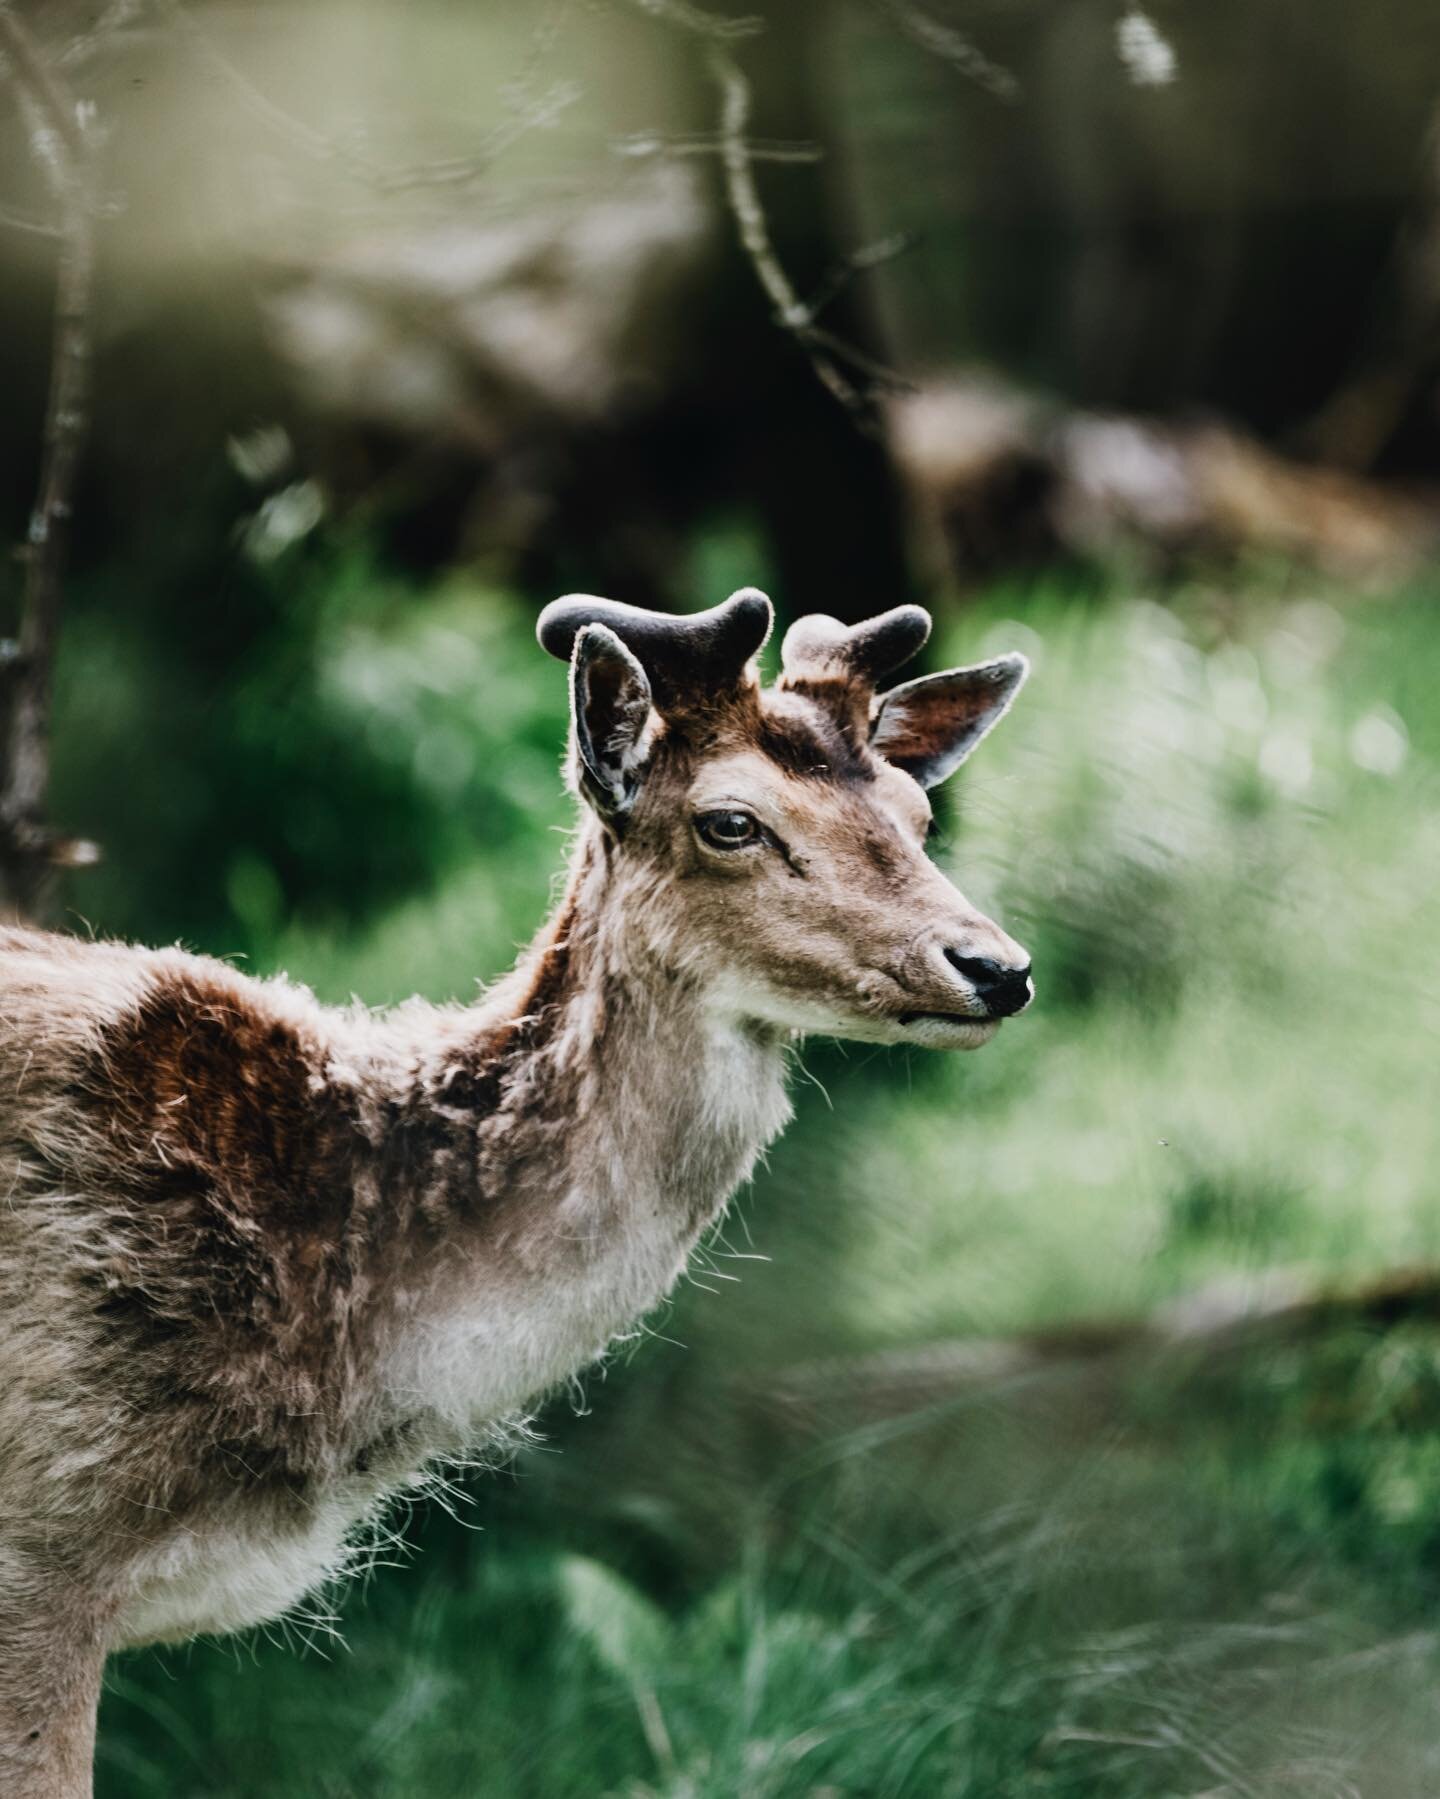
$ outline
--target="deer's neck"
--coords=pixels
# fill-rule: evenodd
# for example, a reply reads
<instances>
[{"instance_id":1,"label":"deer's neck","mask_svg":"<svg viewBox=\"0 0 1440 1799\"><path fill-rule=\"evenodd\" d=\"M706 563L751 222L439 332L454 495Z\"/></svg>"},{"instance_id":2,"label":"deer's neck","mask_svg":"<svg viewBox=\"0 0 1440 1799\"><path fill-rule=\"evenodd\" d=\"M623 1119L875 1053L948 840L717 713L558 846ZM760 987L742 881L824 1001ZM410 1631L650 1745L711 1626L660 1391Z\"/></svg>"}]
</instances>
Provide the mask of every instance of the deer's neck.
<instances>
[{"instance_id":1,"label":"deer's neck","mask_svg":"<svg viewBox=\"0 0 1440 1799\"><path fill-rule=\"evenodd\" d=\"M471 1015L462 1015L427 1075L428 1105L473 1145L452 1237L443 1260L447 1302L420 1322L415 1337L423 1363L407 1374L431 1405L455 1418L498 1417L590 1361L670 1290L694 1245L787 1118L783 1047L775 1035L708 1007L703 994L626 947L626 907L601 848L583 850L563 903L511 980Z\"/></svg>"}]
</instances>

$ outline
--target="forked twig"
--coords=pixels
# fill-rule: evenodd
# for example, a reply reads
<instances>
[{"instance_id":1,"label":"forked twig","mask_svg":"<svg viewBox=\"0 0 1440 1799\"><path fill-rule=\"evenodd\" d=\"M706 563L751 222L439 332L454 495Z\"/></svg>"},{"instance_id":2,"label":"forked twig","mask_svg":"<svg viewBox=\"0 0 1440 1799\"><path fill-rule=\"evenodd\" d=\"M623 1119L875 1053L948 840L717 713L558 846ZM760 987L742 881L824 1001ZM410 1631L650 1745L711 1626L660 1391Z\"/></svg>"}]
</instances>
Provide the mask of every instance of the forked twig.
<instances>
[{"instance_id":1,"label":"forked twig","mask_svg":"<svg viewBox=\"0 0 1440 1799\"><path fill-rule=\"evenodd\" d=\"M818 378L843 406L853 413L864 415L869 408L861 390L842 370L830 347L820 345L810 310L801 299L778 256L754 178L753 165L746 139L751 103L750 85L730 51L717 41L712 41L706 59L721 98L720 143L727 198L742 246L775 312L777 322L794 336L806 350Z\"/></svg>"},{"instance_id":2,"label":"forked twig","mask_svg":"<svg viewBox=\"0 0 1440 1799\"><path fill-rule=\"evenodd\" d=\"M684 0L631 0L638 9L681 30L704 45L705 63L719 99L718 129L712 134L697 134L684 141L683 152L718 154L723 171L726 202L742 249L773 309L776 323L796 341L822 384L865 431L875 429L875 391L905 389L903 378L842 337L818 326L818 317L856 272L875 265L905 246L896 238L845 259L808 302L800 296L777 249L755 178L755 165L761 162L818 160L818 151L810 146L783 146L748 135L753 100L750 82L736 57L734 46L763 32L764 20L755 16L729 17L710 13Z\"/></svg>"}]
</instances>

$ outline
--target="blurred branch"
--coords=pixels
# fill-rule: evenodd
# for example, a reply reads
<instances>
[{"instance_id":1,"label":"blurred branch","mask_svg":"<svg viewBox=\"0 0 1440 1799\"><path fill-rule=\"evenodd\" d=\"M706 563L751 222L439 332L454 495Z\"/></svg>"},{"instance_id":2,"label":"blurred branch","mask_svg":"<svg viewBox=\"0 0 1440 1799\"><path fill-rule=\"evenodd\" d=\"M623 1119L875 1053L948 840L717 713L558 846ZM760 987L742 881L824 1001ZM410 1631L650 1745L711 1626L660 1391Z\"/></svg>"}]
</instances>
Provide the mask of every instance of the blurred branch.
<instances>
[{"instance_id":1,"label":"blurred branch","mask_svg":"<svg viewBox=\"0 0 1440 1799\"><path fill-rule=\"evenodd\" d=\"M757 16L724 17L712 14L683 0L633 0L640 10L690 33L718 44L734 43L763 32L765 22Z\"/></svg>"},{"instance_id":2,"label":"blurred branch","mask_svg":"<svg viewBox=\"0 0 1440 1799\"><path fill-rule=\"evenodd\" d=\"M855 414L866 411L861 394L828 353L816 350L813 321L776 254L754 178L751 158L744 136L750 113L750 86L731 54L713 43L709 53L709 65L721 97L721 144L727 196L742 245L782 327L796 337L806 349L818 377L842 405Z\"/></svg>"},{"instance_id":3,"label":"blurred branch","mask_svg":"<svg viewBox=\"0 0 1440 1799\"><path fill-rule=\"evenodd\" d=\"M822 312L842 294L856 275L884 265L909 251L919 241L915 233L897 232L853 252L844 258L831 269L810 299L807 309L812 320L818 319Z\"/></svg>"},{"instance_id":4,"label":"blurred branch","mask_svg":"<svg viewBox=\"0 0 1440 1799\"><path fill-rule=\"evenodd\" d=\"M797 341L822 384L866 431L876 427L873 387L903 389L907 385L898 374L816 324L818 312L834 299L855 272L872 264L862 250L827 278L815 300L803 301L778 253L754 175L754 164L763 161L818 160L818 155L779 154L773 141L748 137L752 103L751 86L731 47L764 31L764 20L756 16L725 17L702 10L683 0L631 0L638 9L704 42L706 65L720 97L719 131L682 140L689 154L718 153L723 167L726 199L743 250L774 309L777 324ZM864 385L846 370L864 377Z\"/></svg>"},{"instance_id":5,"label":"blurred branch","mask_svg":"<svg viewBox=\"0 0 1440 1799\"><path fill-rule=\"evenodd\" d=\"M509 123L489 133L481 150L471 157L445 159L390 169L374 168L367 180L381 193L396 193L427 188L467 186L488 175L495 160L529 131L545 127L580 98L578 84L558 81L538 96Z\"/></svg>"},{"instance_id":6,"label":"blurred branch","mask_svg":"<svg viewBox=\"0 0 1440 1799\"><path fill-rule=\"evenodd\" d=\"M617 155L637 159L655 156L723 156L725 149L724 139L717 133L663 134L643 131L627 134L612 141L612 147ZM823 150L813 143L751 138L746 145L750 161L786 164L812 164L823 159Z\"/></svg>"},{"instance_id":7,"label":"blurred branch","mask_svg":"<svg viewBox=\"0 0 1440 1799\"><path fill-rule=\"evenodd\" d=\"M576 83L559 82L527 102L511 121L489 132L478 150L470 156L395 166L378 163L347 143L319 131L274 102L220 50L212 38L178 0L156 0L161 12L174 23L203 63L233 90L255 117L305 155L339 169L356 182L384 195L431 188L463 188L489 175L494 161L527 132L547 125L580 97Z\"/></svg>"},{"instance_id":8,"label":"blurred branch","mask_svg":"<svg viewBox=\"0 0 1440 1799\"><path fill-rule=\"evenodd\" d=\"M116 34L131 24L141 11L141 0L112 0L111 4L101 13L88 30L73 39L55 60L60 67L70 67L85 61L98 50L110 47Z\"/></svg>"},{"instance_id":9,"label":"blurred branch","mask_svg":"<svg viewBox=\"0 0 1440 1799\"><path fill-rule=\"evenodd\" d=\"M40 911L55 864L94 861L94 846L55 837L43 823L50 773L50 725L53 667L61 606L66 543L77 467L88 424L95 210L93 188L95 136L89 105L76 99L48 65L27 28L9 5L0 4L0 56L27 118L32 156L45 178L56 204L59 245L49 387L39 482L28 530L19 635L0 665L0 910L28 918Z\"/></svg>"},{"instance_id":10,"label":"blurred branch","mask_svg":"<svg viewBox=\"0 0 1440 1799\"><path fill-rule=\"evenodd\" d=\"M176 0L156 0L159 9L185 37L200 60L229 85L255 117L296 148L319 161L336 163L367 181L372 174L368 164L343 145L317 131L270 100L268 96L219 50L210 36Z\"/></svg>"},{"instance_id":11,"label":"blurred branch","mask_svg":"<svg viewBox=\"0 0 1440 1799\"><path fill-rule=\"evenodd\" d=\"M959 73L1002 101L1015 101L1019 95L1019 85L1013 74L987 57L955 28L935 18L907 0L875 0L877 11L894 23L901 33L919 47L948 64Z\"/></svg>"},{"instance_id":12,"label":"blurred branch","mask_svg":"<svg viewBox=\"0 0 1440 1799\"><path fill-rule=\"evenodd\" d=\"M5 206L0 206L0 227L34 235L55 238L60 235L58 227L52 222L30 216Z\"/></svg>"},{"instance_id":13,"label":"blurred branch","mask_svg":"<svg viewBox=\"0 0 1440 1799\"><path fill-rule=\"evenodd\" d=\"M823 385L865 428L873 425L873 394L845 373L843 362L876 385L903 389L906 384L897 374L816 324L816 304L803 302L777 254L753 173L753 157L745 136L751 103L749 83L732 55L717 43L711 43L707 59L721 98L721 146L728 201L743 247L764 290L774 306L777 322L797 340ZM823 302L833 299L838 288L827 282Z\"/></svg>"}]
</instances>

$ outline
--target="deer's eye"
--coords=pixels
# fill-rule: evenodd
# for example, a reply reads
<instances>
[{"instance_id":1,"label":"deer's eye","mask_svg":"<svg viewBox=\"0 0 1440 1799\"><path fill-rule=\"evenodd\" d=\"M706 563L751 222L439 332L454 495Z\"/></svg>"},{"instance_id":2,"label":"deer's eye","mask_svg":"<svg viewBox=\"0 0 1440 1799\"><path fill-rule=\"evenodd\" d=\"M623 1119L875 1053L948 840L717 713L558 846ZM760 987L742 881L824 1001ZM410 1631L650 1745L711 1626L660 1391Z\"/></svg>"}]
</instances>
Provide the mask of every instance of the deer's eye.
<instances>
[{"instance_id":1,"label":"deer's eye","mask_svg":"<svg viewBox=\"0 0 1440 1799\"><path fill-rule=\"evenodd\" d=\"M695 821L697 832L707 844L718 850L737 850L750 846L759 840L762 834L758 821L749 813L737 810L726 809L706 812L698 815Z\"/></svg>"}]
</instances>

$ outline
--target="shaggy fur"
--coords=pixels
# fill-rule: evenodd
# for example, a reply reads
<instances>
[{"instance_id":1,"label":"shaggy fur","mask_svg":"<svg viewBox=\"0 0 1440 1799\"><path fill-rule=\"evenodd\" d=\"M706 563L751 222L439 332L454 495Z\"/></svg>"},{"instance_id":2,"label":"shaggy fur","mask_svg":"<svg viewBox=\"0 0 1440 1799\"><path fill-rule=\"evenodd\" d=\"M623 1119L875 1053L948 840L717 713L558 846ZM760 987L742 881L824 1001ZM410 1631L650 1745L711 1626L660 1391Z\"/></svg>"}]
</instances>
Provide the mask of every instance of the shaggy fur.
<instances>
[{"instance_id":1,"label":"shaggy fur","mask_svg":"<svg viewBox=\"0 0 1440 1799\"><path fill-rule=\"evenodd\" d=\"M786 1117L784 1045L795 1027L966 1048L995 1029L936 946L1024 960L927 862L920 846L929 810L918 786L852 740L848 724L803 694L762 695L750 672L719 706L647 716L644 752L619 744L639 793L621 828L599 808L583 825L563 902L513 975L474 1007L336 1011L286 981L258 982L208 958L0 929L0 1792L22 1799L72 1799L87 1792L95 1696L104 1655L114 1647L238 1628L280 1614L341 1563L356 1526L435 1458L471 1450L654 1305ZM596 742L623 736L645 676L628 660L584 696ZM742 805L765 823L763 854L707 849L695 818L723 805Z\"/></svg>"}]
</instances>

